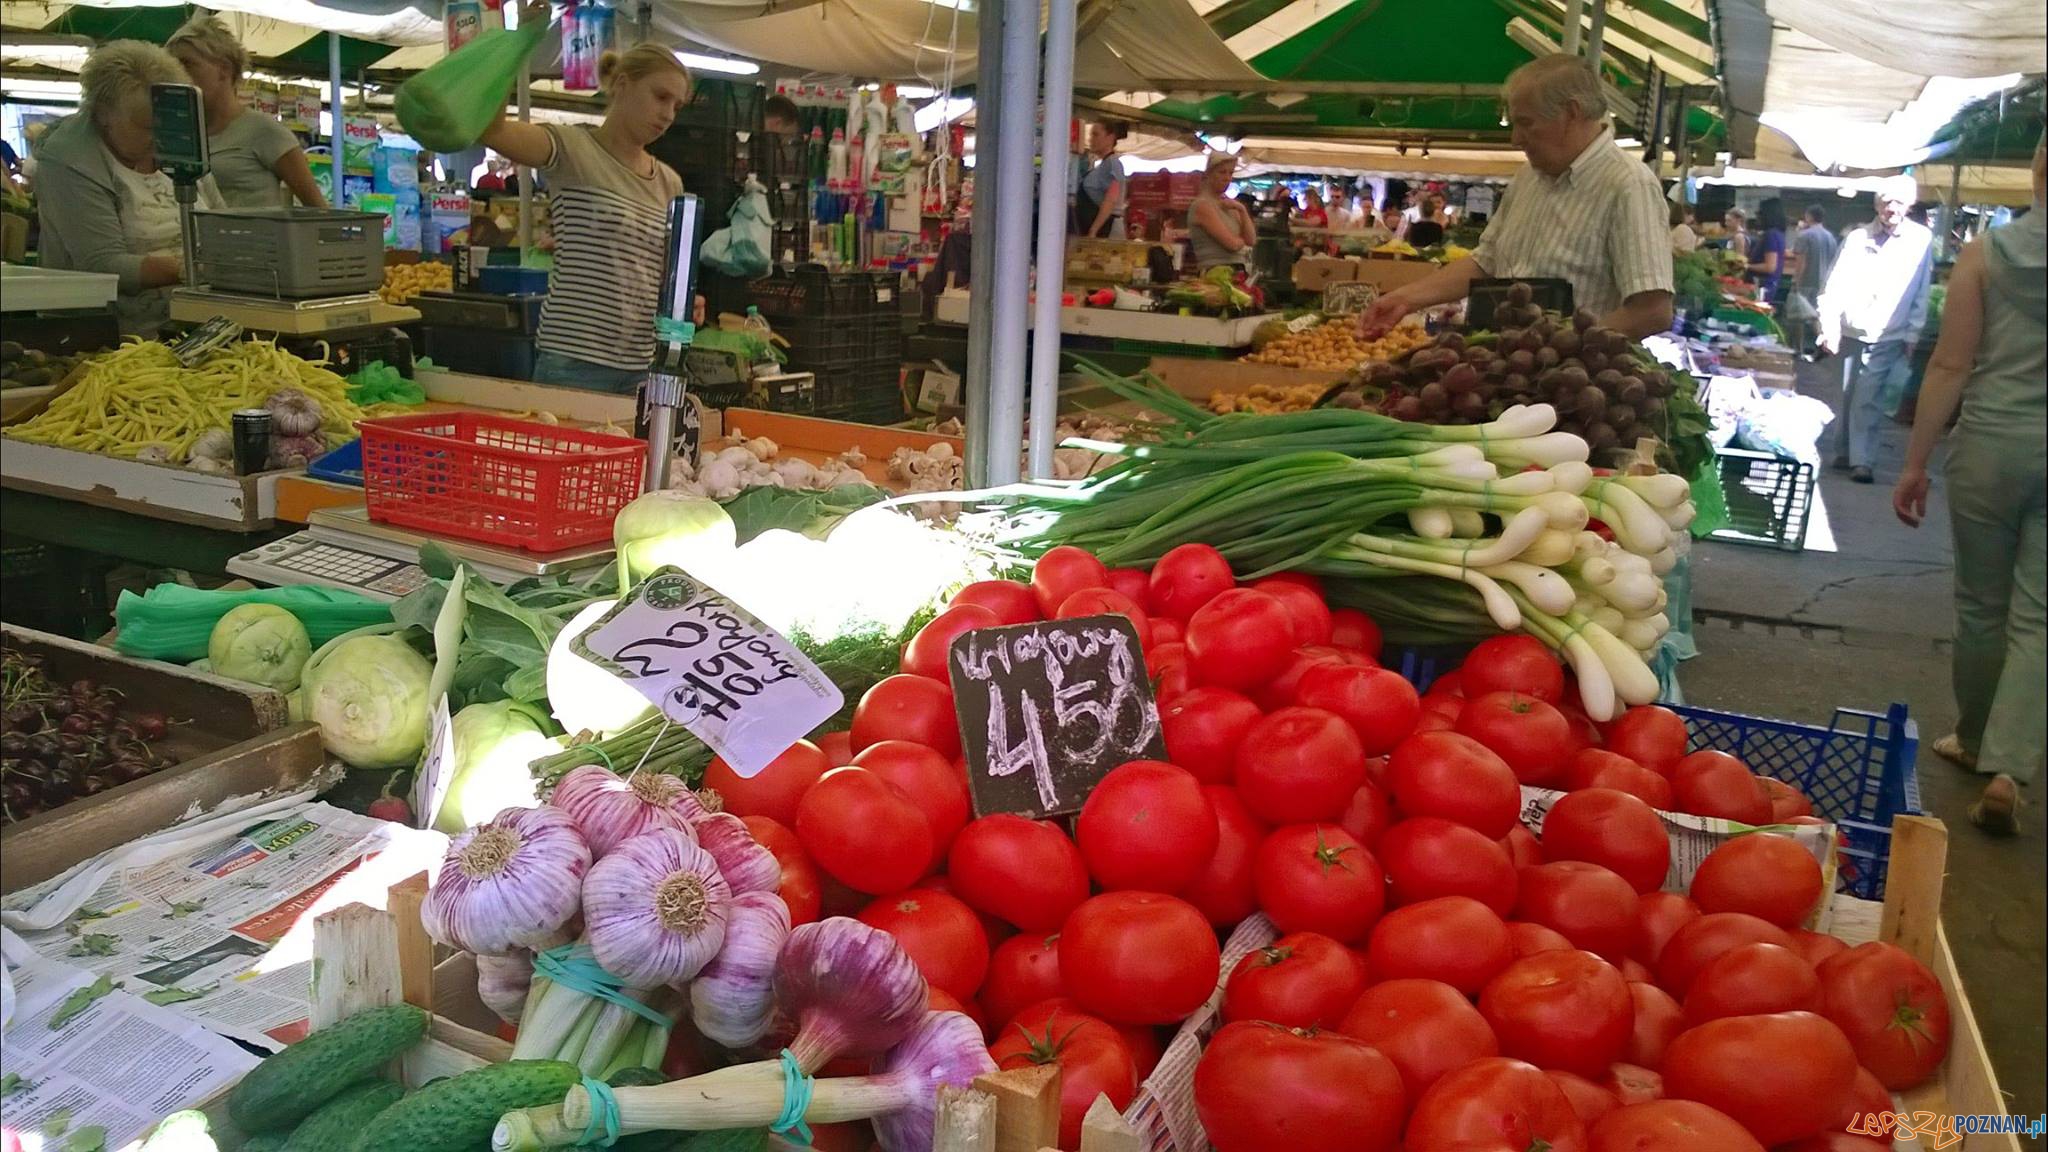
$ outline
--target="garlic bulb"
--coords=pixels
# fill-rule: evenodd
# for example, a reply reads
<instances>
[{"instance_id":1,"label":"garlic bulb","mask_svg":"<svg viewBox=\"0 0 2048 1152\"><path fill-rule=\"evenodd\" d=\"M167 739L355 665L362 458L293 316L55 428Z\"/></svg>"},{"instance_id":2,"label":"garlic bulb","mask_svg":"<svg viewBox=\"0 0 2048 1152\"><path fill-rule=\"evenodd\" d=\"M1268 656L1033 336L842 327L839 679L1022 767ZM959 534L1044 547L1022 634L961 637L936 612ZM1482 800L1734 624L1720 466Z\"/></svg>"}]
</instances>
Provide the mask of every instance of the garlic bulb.
<instances>
[{"instance_id":1,"label":"garlic bulb","mask_svg":"<svg viewBox=\"0 0 2048 1152\"><path fill-rule=\"evenodd\" d=\"M563 927L576 915L584 877L591 865L591 850L567 814L550 807L505 809L488 822L453 837L439 873L420 910L427 933L443 945L481 955L506 953L516 948L543 949L564 942Z\"/></svg>"},{"instance_id":2,"label":"garlic bulb","mask_svg":"<svg viewBox=\"0 0 2048 1152\"><path fill-rule=\"evenodd\" d=\"M526 949L516 949L504 955L479 954L475 958L478 974L478 994L483 1003L503 1020L516 1024L521 1017L533 974L533 954Z\"/></svg>"},{"instance_id":3,"label":"garlic bulb","mask_svg":"<svg viewBox=\"0 0 2048 1152\"><path fill-rule=\"evenodd\" d=\"M783 1013L797 1020L800 1028L788 1048L804 1071L812 1073L836 1056L874 1056L899 1042L920 1020L926 1011L928 988L924 977L897 941L886 932L851 918L835 917L794 928L777 964L774 986Z\"/></svg>"},{"instance_id":4,"label":"garlic bulb","mask_svg":"<svg viewBox=\"0 0 2048 1152\"><path fill-rule=\"evenodd\" d=\"M686 784L679 778L658 772L637 772L629 779L622 779L601 765L583 765L571 770L558 782L548 803L566 815L582 833L594 857L601 859L623 840L651 829L666 827L680 830L694 842L690 824L702 814L702 808Z\"/></svg>"},{"instance_id":5,"label":"garlic bulb","mask_svg":"<svg viewBox=\"0 0 2048 1152\"><path fill-rule=\"evenodd\" d=\"M733 896L724 946L690 985L691 1017L701 1035L731 1050L757 1043L772 1025L775 1003L773 983L777 960L790 933L790 914L781 897L762 890Z\"/></svg>"},{"instance_id":6,"label":"garlic bulb","mask_svg":"<svg viewBox=\"0 0 2048 1152\"><path fill-rule=\"evenodd\" d=\"M693 824L698 842L717 861L721 874L735 894L776 891L780 884L781 868L773 853L756 841L741 819L729 813L720 812L702 816Z\"/></svg>"},{"instance_id":7,"label":"garlic bulb","mask_svg":"<svg viewBox=\"0 0 2048 1152\"><path fill-rule=\"evenodd\" d=\"M585 935L599 964L633 988L649 989L690 980L716 956L725 941L732 895L713 858L679 828L657 828L626 839L592 866L582 889Z\"/></svg>"}]
</instances>

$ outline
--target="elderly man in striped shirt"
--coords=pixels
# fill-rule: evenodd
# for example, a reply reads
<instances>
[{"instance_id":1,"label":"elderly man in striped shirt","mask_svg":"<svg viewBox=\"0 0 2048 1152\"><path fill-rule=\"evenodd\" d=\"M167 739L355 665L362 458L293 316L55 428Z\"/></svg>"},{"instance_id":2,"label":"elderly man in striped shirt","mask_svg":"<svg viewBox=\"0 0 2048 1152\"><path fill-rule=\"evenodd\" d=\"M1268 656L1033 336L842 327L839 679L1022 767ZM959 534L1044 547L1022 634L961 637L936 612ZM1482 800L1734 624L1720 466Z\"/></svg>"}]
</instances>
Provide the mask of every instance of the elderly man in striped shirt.
<instances>
[{"instance_id":1,"label":"elderly man in striped shirt","mask_svg":"<svg viewBox=\"0 0 2048 1152\"><path fill-rule=\"evenodd\" d=\"M1672 322L1673 269L1665 200L1655 173L1616 146L1597 72L1587 59L1559 55L1537 59L1512 73L1505 88L1514 141L1528 161L1513 180L1474 253L1429 276L1378 298L1361 318L1360 327L1369 338L1385 332L1409 312L1462 298L1475 278L1560 278L1571 282L1577 307L1593 312L1603 324L1637 338L1669 330Z\"/></svg>"}]
</instances>

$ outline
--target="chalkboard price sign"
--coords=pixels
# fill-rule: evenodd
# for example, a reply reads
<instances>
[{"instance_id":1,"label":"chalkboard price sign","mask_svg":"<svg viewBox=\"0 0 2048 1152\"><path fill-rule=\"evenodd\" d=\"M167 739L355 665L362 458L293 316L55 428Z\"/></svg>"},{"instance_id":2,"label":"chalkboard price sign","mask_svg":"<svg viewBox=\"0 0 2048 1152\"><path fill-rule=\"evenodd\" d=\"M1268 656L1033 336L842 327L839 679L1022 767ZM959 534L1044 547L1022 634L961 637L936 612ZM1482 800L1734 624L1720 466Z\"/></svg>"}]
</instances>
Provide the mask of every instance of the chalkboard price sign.
<instances>
[{"instance_id":1,"label":"chalkboard price sign","mask_svg":"<svg viewBox=\"0 0 2048 1152\"><path fill-rule=\"evenodd\" d=\"M1110 770L1131 760L1166 758L1160 721L1135 630L1125 616L1105 615L969 631L954 640L949 653L949 671L968 764L970 790L977 817L1003 811L1034 817L1077 811L1100 779Z\"/></svg>"}]
</instances>

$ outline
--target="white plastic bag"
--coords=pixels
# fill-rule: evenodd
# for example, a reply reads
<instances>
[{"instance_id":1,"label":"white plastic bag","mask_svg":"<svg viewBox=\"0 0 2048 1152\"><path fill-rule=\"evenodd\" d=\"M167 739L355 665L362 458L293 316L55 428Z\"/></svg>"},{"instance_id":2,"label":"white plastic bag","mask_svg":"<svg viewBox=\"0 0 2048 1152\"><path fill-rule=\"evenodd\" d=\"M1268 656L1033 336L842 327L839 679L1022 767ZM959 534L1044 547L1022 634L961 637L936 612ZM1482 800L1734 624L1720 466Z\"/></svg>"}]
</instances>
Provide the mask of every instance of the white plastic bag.
<instances>
[{"instance_id":1,"label":"white plastic bag","mask_svg":"<svg viewBox=\"0 0 2048 1152\"><path fill-rule=\"evenodd\" d=\"M730 212L728 226L713 233L706 241L700 253L702 260L712 269L725 274L750 279L765 275L770 271L774 221L769 211L763 186L754 177L749 176L742 195Z\"/></svg>"}]
</instances>

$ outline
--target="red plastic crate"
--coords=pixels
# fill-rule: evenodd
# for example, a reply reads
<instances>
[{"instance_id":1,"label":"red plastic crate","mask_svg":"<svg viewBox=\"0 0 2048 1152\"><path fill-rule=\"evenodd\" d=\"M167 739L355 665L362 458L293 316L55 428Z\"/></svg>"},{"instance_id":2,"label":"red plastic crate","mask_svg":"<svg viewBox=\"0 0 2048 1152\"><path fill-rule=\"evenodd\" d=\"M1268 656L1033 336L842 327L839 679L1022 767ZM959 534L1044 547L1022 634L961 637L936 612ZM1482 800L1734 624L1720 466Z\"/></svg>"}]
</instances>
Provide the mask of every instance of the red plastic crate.
<instances>
[{"instance_id":1,"label":"red plastic crate","mask_svg":"<svg viewBox=\"0 0 2048 1152\"><path fill-rule=\"evenodd\" d=\"M375 520L545 553L610 539L614 515L641 492L646 446L641 440L468 411L453 411L365 421L361 423L364 485L368 514Z\"/></svg>"}]
</instances>

